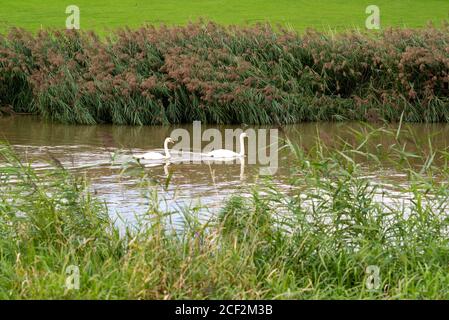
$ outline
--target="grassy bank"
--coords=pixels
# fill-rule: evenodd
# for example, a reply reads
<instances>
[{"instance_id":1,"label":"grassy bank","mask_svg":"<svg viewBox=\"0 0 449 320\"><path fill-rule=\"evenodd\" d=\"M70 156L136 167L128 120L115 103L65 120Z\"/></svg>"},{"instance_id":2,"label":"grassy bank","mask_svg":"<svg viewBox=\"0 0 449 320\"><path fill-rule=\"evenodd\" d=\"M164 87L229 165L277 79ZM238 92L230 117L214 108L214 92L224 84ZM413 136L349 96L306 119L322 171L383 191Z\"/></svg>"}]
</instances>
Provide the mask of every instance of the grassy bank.
<instances>
[{"instance_id":1,"label":"grassy bank","mask_svg":"<svg viewBox=\"0 0 449 320\"><path fill-rule=\"evenodd\" d=\"M302 36L288 31L273 32L269 27L241 28L226 28L209 23L177 28L146 28L119 31L107 42L90 33L55 33L41 32L35 36L23 31L12 31L7 38L0 39L0 105L11 105L16 112L36 112L46 118L62 122L87 124L104 123L143 125L191 122L195 120L212 123L283 124L303 121L330 120L378 120L397 121L403 113L403 121L426 122L447 122L449 118L449 88L448 27L417 30L387 30L375 36L356 33L340 34L335 36L310 32Z\"/></svg>"},{"instance_id":2,"label":"grassy bank","mask_svg":"<svg viewBox=\"0 0 449 320\"><path fill-rule=\"evenodd\" d=\"M381 129L356 135L352 145L340 145L337 151L327 148L320 141L306 152L302 148L291 145L291 151L297 156L291 183L295 187L288 196L280 192L267 181L254 190L249 198L231 197L220 214L206 223L197 221L193 210L184 212L186 222L183 232L175 232L167 223L168 212L161 212L156 203L150 204L140 223L129 229L121 235L116 225L111 221L106 208L88 190L84 181L59 168L38 175L27 165L21 163L8 147L2 146L0 150L3 165L0 170L0 298L99 298L115 299L132 298L147 299L194 298L254 298L297 299L320 298L365 298L388 299L411 298L448 298L449 272L448 203L449 190L447 186L449 155L445 152L433 152L431 146L423 153L409 154L406 147L411 138ZM357 159L371 159L371 166L378 166L384 156L409 178L400 188L407 195L394 203L383 203L376 199L383 189L382 184L366 176ZM65 286L67 266L78 266L80 271L80 290L68 290ZM376 153L369 153L370 140L389 134L397 143L387 146L376 145ZM379 285L370 291L366 284L371 274L366 272L368 266L376 266L379 271Z\"/></svg>"},{"instance_id":3,"label":"grassy bank","mask_svg":"<svg viewBox=\"0 0 449 320\"><path fill-rule=\"evenodd\" d=\"M273 24L280 24L302 31L310 27L322 30L344 30L356 27L364 29L366 16L364 8L374 3L364 0L317 0L313 1L299 0L279 0L275 2L268 0L222 0L218 1L204 0L190 0L186 1L172 0L165 1L159 0L148 1L136 0L109 1L103 0L90 1L86 0L79 0L69 3L54 0L50 0L43 3L35 0L23 0L19 2L8 0L3 0L0 12L0 32L12 26L21 27L34 31L44 28L64 28L66 18L65 9L70 3L79 6L81 14L81 28L88 30L95 30L101 33L108 33L112 29L126 25L136 27L145 23L156 24L185 24L190 21L200 18L206 18L222 24L253 24L257 22L269 22ZM429 0L425 1L415 0L377 0L375 4L381 9L382 24L385 28L390 26L407 27L424 27L429 20L439 23L448 17L449 5L446 0Z\"/></svg>"}]
</instances>

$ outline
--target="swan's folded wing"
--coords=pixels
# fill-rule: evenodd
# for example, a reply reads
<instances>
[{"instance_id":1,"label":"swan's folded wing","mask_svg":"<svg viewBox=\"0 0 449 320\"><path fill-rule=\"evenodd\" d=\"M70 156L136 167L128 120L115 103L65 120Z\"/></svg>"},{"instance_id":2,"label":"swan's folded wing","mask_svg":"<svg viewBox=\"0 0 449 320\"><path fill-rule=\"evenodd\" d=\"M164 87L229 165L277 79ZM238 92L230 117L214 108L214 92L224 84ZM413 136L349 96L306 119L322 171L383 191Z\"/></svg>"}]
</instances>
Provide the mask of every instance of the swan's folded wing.
<instances>
[{"instance_id":1,"label":"swan's folded wing","mask_svg":"<svg viewBox=\"0 0 449 320\"><path fill-rule=\"evenodd\" d=\"M215 150L208 153L206 154L210 157L219 158L234 158L239 156L239 154L229 150L223 149L217 149L219 150Z\"/></svg>"},{"instance_id":2,"label":"swan's folded wing","mask_svg":"<svg viewBox=\"0 0 449 320\"><path fill-rule=\"evenodd\" d=\"M137 155L133 155L134 158L138 159L155 160L164 159L164 157L162 154L155 152L148 152L148 153Z\"/></svg>"}]
</instances>

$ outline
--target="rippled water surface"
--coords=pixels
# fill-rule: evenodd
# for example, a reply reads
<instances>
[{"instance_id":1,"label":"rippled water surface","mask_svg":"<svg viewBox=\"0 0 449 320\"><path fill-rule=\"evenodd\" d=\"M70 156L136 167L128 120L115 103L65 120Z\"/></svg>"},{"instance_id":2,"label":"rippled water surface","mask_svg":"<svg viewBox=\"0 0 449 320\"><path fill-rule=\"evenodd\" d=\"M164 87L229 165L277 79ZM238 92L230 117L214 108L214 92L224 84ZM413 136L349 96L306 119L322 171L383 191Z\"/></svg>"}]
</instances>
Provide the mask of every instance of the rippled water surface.
<instances>
[{"instance_id":1,"label":"rippled water surface","mask_svg":"<svg viewBox=\"0 0 449 320\"><path fill-rule=\"evenodd\" d=\"M162 151L163 140L175 129L183 128L192 134L192 125L172 126L148 126L140 127L105 125L85 126L56 124L43 121L31 116L0 117L0 140L7 140L24 160L31 161L34 167L40 170L47 170L51 165L50 158L56 159L65 167L78 174L85 174L89 179L96 194L106 202L112 214L118 214L125 219L133 219L134 214L145 212L148 207L151 188L141 185L142 173L158 184L158 196L162 205L168 208L180 208L188 206L205 206L210 214L221 207L224 200L232 194L248 192L248 187L258 183L261 164L235 163L182 163L183 155L175 154L172 163L148 163L142 171L132 160L131 155L148 151ZM288 126L279 132L279 148L283 147L283 140L287 137L293 142L301 143L302 147L309 148L319 136L325 143L331 144L338 138L349 140L353 139L352 129L363 130L366 125L355 123L308 123ZM430 137L434 149L447 147L449 134L449 126L440 124L431 125L416 124L404 126L417 137L418 145L413 147L425 147ZM405 196L397 193L396 187L404 180L404 173L388 167L386 162L384 170L370 171L367 166L366 176L377 180L386 186L378 201ZM272 182L288 192L294 159L284 147L278 153L278 169L272 178ZM239 128L236 126L203 126L202 130L214 128L221 130ZM379 143L389 144L388 137L380 138Z\"/></svg>"}]
</instances>

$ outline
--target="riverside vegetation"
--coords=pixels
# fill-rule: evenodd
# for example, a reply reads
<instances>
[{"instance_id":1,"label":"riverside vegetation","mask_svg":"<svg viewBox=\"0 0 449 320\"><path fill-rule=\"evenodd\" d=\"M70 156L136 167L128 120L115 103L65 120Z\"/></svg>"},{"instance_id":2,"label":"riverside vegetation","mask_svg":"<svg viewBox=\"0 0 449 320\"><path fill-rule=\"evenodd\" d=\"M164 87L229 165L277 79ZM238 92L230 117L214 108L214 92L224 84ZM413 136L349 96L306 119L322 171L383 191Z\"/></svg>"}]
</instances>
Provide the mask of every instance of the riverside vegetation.
<instances>
[{"instance_id":1,"label":"riverside vegetation","mask_svg":"<svg viewBox=\"0 0 449 320\"><path fill-rule=\"evenodd\" d=\"M287 30L274 30L267 26L247 27L225 27L210 23L196 23L181 27L143 27L137 30L123 29L103 39L91 32L56 32L39 31L36 35L16 28L0 40L0 104L15 112L29 112L38 114L45 118L68 123L90 124L105 123L141 125L187 123L197 120L210 123L284 124L302 121L337 120L397 121L403 115L403 121L422 122L448 122L449 115L449 26L445 25L439 28L429 27L422 29L390 29L374 34L351 32L336 34L325 34L309 31L301 35Z\"/></svg>"},{"instance_id":2,"label":"riverside vegetation","mask_svg":"<svg viewBox=\"0 0 449 320\"><path fill-rule=\"evenodd\" d=\"M150 299L224 299L353 298L397 299L402 298L449 298L449 242L448 195L449 153L445 150L434 150L430 144L411 153L409 148L414 138L402 130L393 131L382 129L356 133L350 143L335 138L332 142L339 145L330 147L318 139L315 146L307 149L286 142L296 159L292 171L292 189L287 193L278 191L267 179L252 190L251 197L232 196L219 214L204 222L197 219L195 207L182 209L185 222L182 229L172 227L168 218L174 212L162 212L154 195L146 213L141 213L139 222L122 230L111 219L106 206L97 200L84 179L73 175L59 165L52 170L38 173L27 163L23 163L8 145L0 145L0 298L83 298L116 299L127 298ZM405 181L397 186L401 195L396 203L384 203L377 198L384 190L382 182L369 178L359 162L365 160L364 164L381 170L381 162L387 160L405 175ZM80 268L80 289L75 291L65 288L66 270L71 264ZM368 290L366 267L375 265L379 268L379 287ZM392 137L395 143L388 145L377 144L376 139L386 135Z\"/></svg>"}]
</instances>

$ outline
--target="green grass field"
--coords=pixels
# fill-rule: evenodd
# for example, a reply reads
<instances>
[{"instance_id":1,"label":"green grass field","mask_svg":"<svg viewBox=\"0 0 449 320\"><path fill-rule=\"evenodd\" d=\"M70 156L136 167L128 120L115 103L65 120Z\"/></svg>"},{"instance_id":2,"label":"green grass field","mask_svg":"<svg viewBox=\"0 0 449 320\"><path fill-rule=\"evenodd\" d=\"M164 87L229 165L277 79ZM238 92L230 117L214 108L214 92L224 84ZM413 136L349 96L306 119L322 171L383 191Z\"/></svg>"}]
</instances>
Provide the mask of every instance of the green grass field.
<instances>
[{"instance_id":1,"label":"green grass field","mask_svg":"<svg viewBox=\"0 0 449 320\"><path fill-rule=\"evenodd\" d=\"M364 28L367 15L364 11L368 5L374 4L380 7L381 13L381 23L383 27L392 26L423 27L429 20L437 24L448 18L449 8L449 1L445 0L378 0L374 1L356 0L317 0L313 1L299 0L184 0L155 0L151 1L131 0L114 0L110 1L102 0L93 1L85 0L66 1L50 0L46 1L26 0L19 1L3 0L0 6L0 31L4 31L13 26L35 31L41 28L64 28L66 19L65 8L69 5L78 5L81 12L81 29L94 29L101 33L107 30L127 25L133 27L146 23L153 24L182 24L202 18L225 24L251 24L268 21L273 24L280 24L300 31L310 27L321 30L344 30L350 28Z\"/></svg>"}]
</instances>

